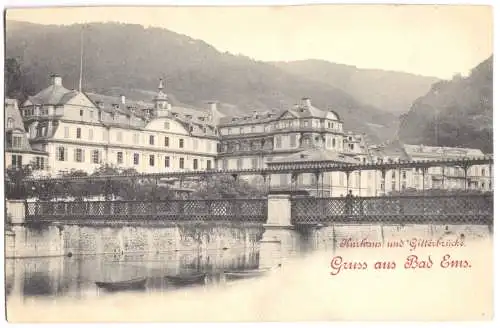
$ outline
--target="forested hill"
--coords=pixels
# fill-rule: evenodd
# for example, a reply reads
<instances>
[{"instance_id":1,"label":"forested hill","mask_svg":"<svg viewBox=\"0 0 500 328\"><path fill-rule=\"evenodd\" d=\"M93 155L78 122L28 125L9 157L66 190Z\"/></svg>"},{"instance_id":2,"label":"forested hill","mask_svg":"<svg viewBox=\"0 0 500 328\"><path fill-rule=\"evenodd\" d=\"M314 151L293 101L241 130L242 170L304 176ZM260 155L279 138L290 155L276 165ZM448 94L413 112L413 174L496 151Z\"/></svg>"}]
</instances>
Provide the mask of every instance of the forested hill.
<instances>
[{"instance_id":1,"label":"forested hill","mask_svg":"<svg viewBox=\"0 0 500 328\"><path fill-rule=\"evenodd\" d=\"M360 102L374 106L389 112L400 114L408 111L414 100L428 92L431 85L439 80L439 78L416 75L407 73L372 69L362 69L354 66L339 64L321 60L301 60L303 61L280 62L275 62L274 65L303 78L327 84L333 87L341 89L356 98Z\"/></svg>"},{"instance_id":2,"label":"forested hill","mask_svg":"<svg viewBox=\"0 0 500 328\"><path fill-rule=\"evenodd\" d=\"M416 100L408 113L402 116L399 132L399 138L407 143L479 148L488 153L493 152L493 55L472 69L468 77L457 76L449 81L441 81L432 85L431 90L424 96Z\"/></svg>"},{"instance_id":3,"label":"forested hill","mask_svg":"<svg viewBox=\"0 0 500 328\"><path fill-rule=\"evenodd\" d=\"M329 84L310 80L290 73L272 64L253 60L247 57L220 52L205 42L159 28L148 28L138 25L111 23L94 23L89 25L84 35L84 90L111 95L123 93L133 99L150 100L161 76L167 79L167 92L176 102L206 108L206 101L217 100L222 104L222 110L228 113L268 109L295 104L304 96L310 97L317 108L336 110L345 122L345 128L361 133L366 133L375 140L385 139L392 136L398 123L396 116L373 106L365 104L349 94ZM23 74L32 83L35 90L39 90L47 86L49 75L53 73L62 74L65 87L76 88L78 84L81 25L62 26L34 24L8 21L6 27L6 58L13 57L20 63Z\"/></svg>"}]
</instances>

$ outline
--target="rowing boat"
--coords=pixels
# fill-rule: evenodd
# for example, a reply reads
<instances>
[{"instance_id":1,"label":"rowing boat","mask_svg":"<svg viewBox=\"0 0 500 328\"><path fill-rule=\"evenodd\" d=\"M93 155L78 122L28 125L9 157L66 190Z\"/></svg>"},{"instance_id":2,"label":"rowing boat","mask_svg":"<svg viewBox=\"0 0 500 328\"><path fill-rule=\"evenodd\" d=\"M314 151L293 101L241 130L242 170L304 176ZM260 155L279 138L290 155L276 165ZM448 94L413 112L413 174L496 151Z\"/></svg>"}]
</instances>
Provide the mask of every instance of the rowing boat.
<instances>
[{"instance_id":1,"label":"rowing boat","mask_svg":"<svg viewBox=\"0 0 500 328\"><path fill-rule=\"evenodd\" d=\"M96 281L95 284L100 288L105 289L109 291L136 290L144 289L146 284L147 278L136 278L136 279L114 282L100 282Z\"/></svg>"},{"instance_id":2,"label":"rowing boat","mask_svg":"<svg viewBox=\"0 0 500 328\"><path fill-rule=\"evenodd\" d=\"M281 267L281 264L277 264L279 265L273 267L260 269L247 270L239 271L225 271L224 273L225 277L231 279L250 278L254 278L263 276L275 270L280 267Z\"/></svg>"},{"instance_id":3,"label":"rowing boat","mask_svg":"<svg viewBox=\"0 0 500 328\"><path fill-rule=\"evenodd\" d=\"M205 272L200 274L183 275L177 276L165 276L165 279L174 285L185 285L200 284L204 284L205 282L206 276Z\"/></svg>"}]
</instances>

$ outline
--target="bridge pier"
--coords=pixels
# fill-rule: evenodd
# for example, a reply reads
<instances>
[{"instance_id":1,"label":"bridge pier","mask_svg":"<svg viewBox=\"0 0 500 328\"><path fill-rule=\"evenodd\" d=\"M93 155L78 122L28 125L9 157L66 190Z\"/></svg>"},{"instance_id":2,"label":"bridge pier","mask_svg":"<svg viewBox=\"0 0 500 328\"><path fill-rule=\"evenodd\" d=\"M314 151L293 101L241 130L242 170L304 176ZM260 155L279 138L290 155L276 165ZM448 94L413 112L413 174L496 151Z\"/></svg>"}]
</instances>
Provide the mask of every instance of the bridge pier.
<instances>
[{"instance_id":1,"label":"bridge pier","mask_svg":"<svg viewBox=\"0 0 500 328\"><path fill-rule=\"evenodd\" d=\"M275 266L295 254L299 248L300 238L299 234L291 223L291 196L288 194L270 194L268 197L268 212L267 221L264 225L264 232L260 242L259 255L259 268L265 268Z\"/></svg>"}]
</instances>

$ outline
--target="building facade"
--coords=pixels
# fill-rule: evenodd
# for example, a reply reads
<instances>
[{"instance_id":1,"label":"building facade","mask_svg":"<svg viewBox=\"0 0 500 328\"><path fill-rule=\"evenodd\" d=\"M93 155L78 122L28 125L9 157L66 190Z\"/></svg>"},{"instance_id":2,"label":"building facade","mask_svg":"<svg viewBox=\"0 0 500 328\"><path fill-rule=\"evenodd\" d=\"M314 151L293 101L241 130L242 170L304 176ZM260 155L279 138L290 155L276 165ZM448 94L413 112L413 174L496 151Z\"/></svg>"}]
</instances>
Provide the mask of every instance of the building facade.
<instances>
[{"instance_id":1,"label":"building facade","mask_svg":"<svg viewBox=\"0 0 500 328\"><path fill-rule=\"evenodd\" d=\"M48 173L55 175L63 171L80 170L91 173L104 164L124 169L134 169L140 173L149 173L184 170L202 170L213 167L217 152L218 130L211 120L212 116L210 112L203 115L196 111L171 106L160 82L158 94L150 106L126 101L123 96L115 102L104 103L99 96L67 89L63 86L61 77L53 75L51 85L26 101L21 107L24 123L29 135L32 148L48 153Z\"/></svg>"},{"instance_id":2,"label":"building facade","mask_svg":"<svg viewBox=\"0 0 500 328\"><path fill-rule=\"evenodd\" d=\"M30 144L28 136L24 127L23 120L20 113L17 100L11 99L5 99L4 105L5 107L5 168L19 168L25 165L30 165L33 170L37 172L42 172L47 169L48 157L48 153L40 150L33 149Z\"/></svg>"},{"instance_id":3,"label":"building facade","mask_svg":"<svg viewBox=\"0 0 500 328\"><path fill-rule=\"evenodd\" d=\"M19 110L12 100L6 101L8 142L6 166L20 165L33 160L48 174L55 175L72 170L79 170L91 173L104 164L123 169L133 169L140 173L151 173L188 170L223 169L256 169L291 163L299 165L315 162L344 164L443 159L485 156L480 150L472 149L407 145L396 141L380 145L368 145L363 135L344 131L342 118L335 111L318 109L306 97L290 108L230 116L222 114L213 102L204 110L171 105L161 79L156 95L151 102L130 101L123 97L111 97L64 88L61 76L53 75L49 86L24 102ZM319 174L273 175L265 182L275 189L301 189L313 194L325 196L340 196L349 193L361 196L374 196L407 189L447 189L468 187L474 189L488 190L492 188L492 166L484 165L469 168L466 180L463 169L452 167L431 168L423 174L415 169L390 170L386 172L374 171L353 172L348 176L342 172L330 172ZM18 160L22 149L23 161Z\"/></svg>"},{"instance_id":4,"label":"building facade","mask_svg":"<svg viewBox=\"0 0 500 328\"><path fill-rule=\"evenodd\" d=\"M414 169L388 170L385 175L385 180L381 172L376 173L377 177L377 193L382 194L395 191L402 191L408 189L418 190L439 189L444 189L448 190L457 189L479 190L484 191L493 189L493 165L473 165L466 168L458 166L447 166L431 167L424 172L420 169ZM486 156L481 150L477 149L450 147L443 147L405 144L397 141L370 147L371 159L376 162L419 161L448 160L468 158L480 158Z\"/></svg>"}]
</instances>

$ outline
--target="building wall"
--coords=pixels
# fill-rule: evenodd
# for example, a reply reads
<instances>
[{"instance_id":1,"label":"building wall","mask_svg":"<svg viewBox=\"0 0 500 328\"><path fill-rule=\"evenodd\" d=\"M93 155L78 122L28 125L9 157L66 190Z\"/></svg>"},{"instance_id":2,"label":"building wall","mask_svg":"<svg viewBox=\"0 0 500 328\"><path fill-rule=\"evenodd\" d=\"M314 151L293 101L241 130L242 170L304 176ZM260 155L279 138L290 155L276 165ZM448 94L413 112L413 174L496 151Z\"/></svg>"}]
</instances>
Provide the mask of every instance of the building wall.
<instances>
[{"instance_id":1,"label":"building wall","mask_svg":"<svg viewBox=\"0 0 500 328\"><path fill-rule=\"evenodd\" d=\"M55 173L72 169L85 171L90 173L103 164L107 164L124 168L133 168L142 173L151 173L181 170L181 159L184 159L184 170L193 170L197 160L197 170L206 169L209 160L213 169L217 146L217 140L213 138L191 136L181 124L172 119L160 118L154 120L143 129L122 127L110 127L86 122L60 121L54 135L38 142L49 154L49 162L50 172ZM64 149L65 155L64 160L60 160L58 148ZM93 156L94 152L98 152L100 156ZM139 158L134 164L134 156ZM150 163L150 156L155 159Z\"/></svg>"}]
</instances>

